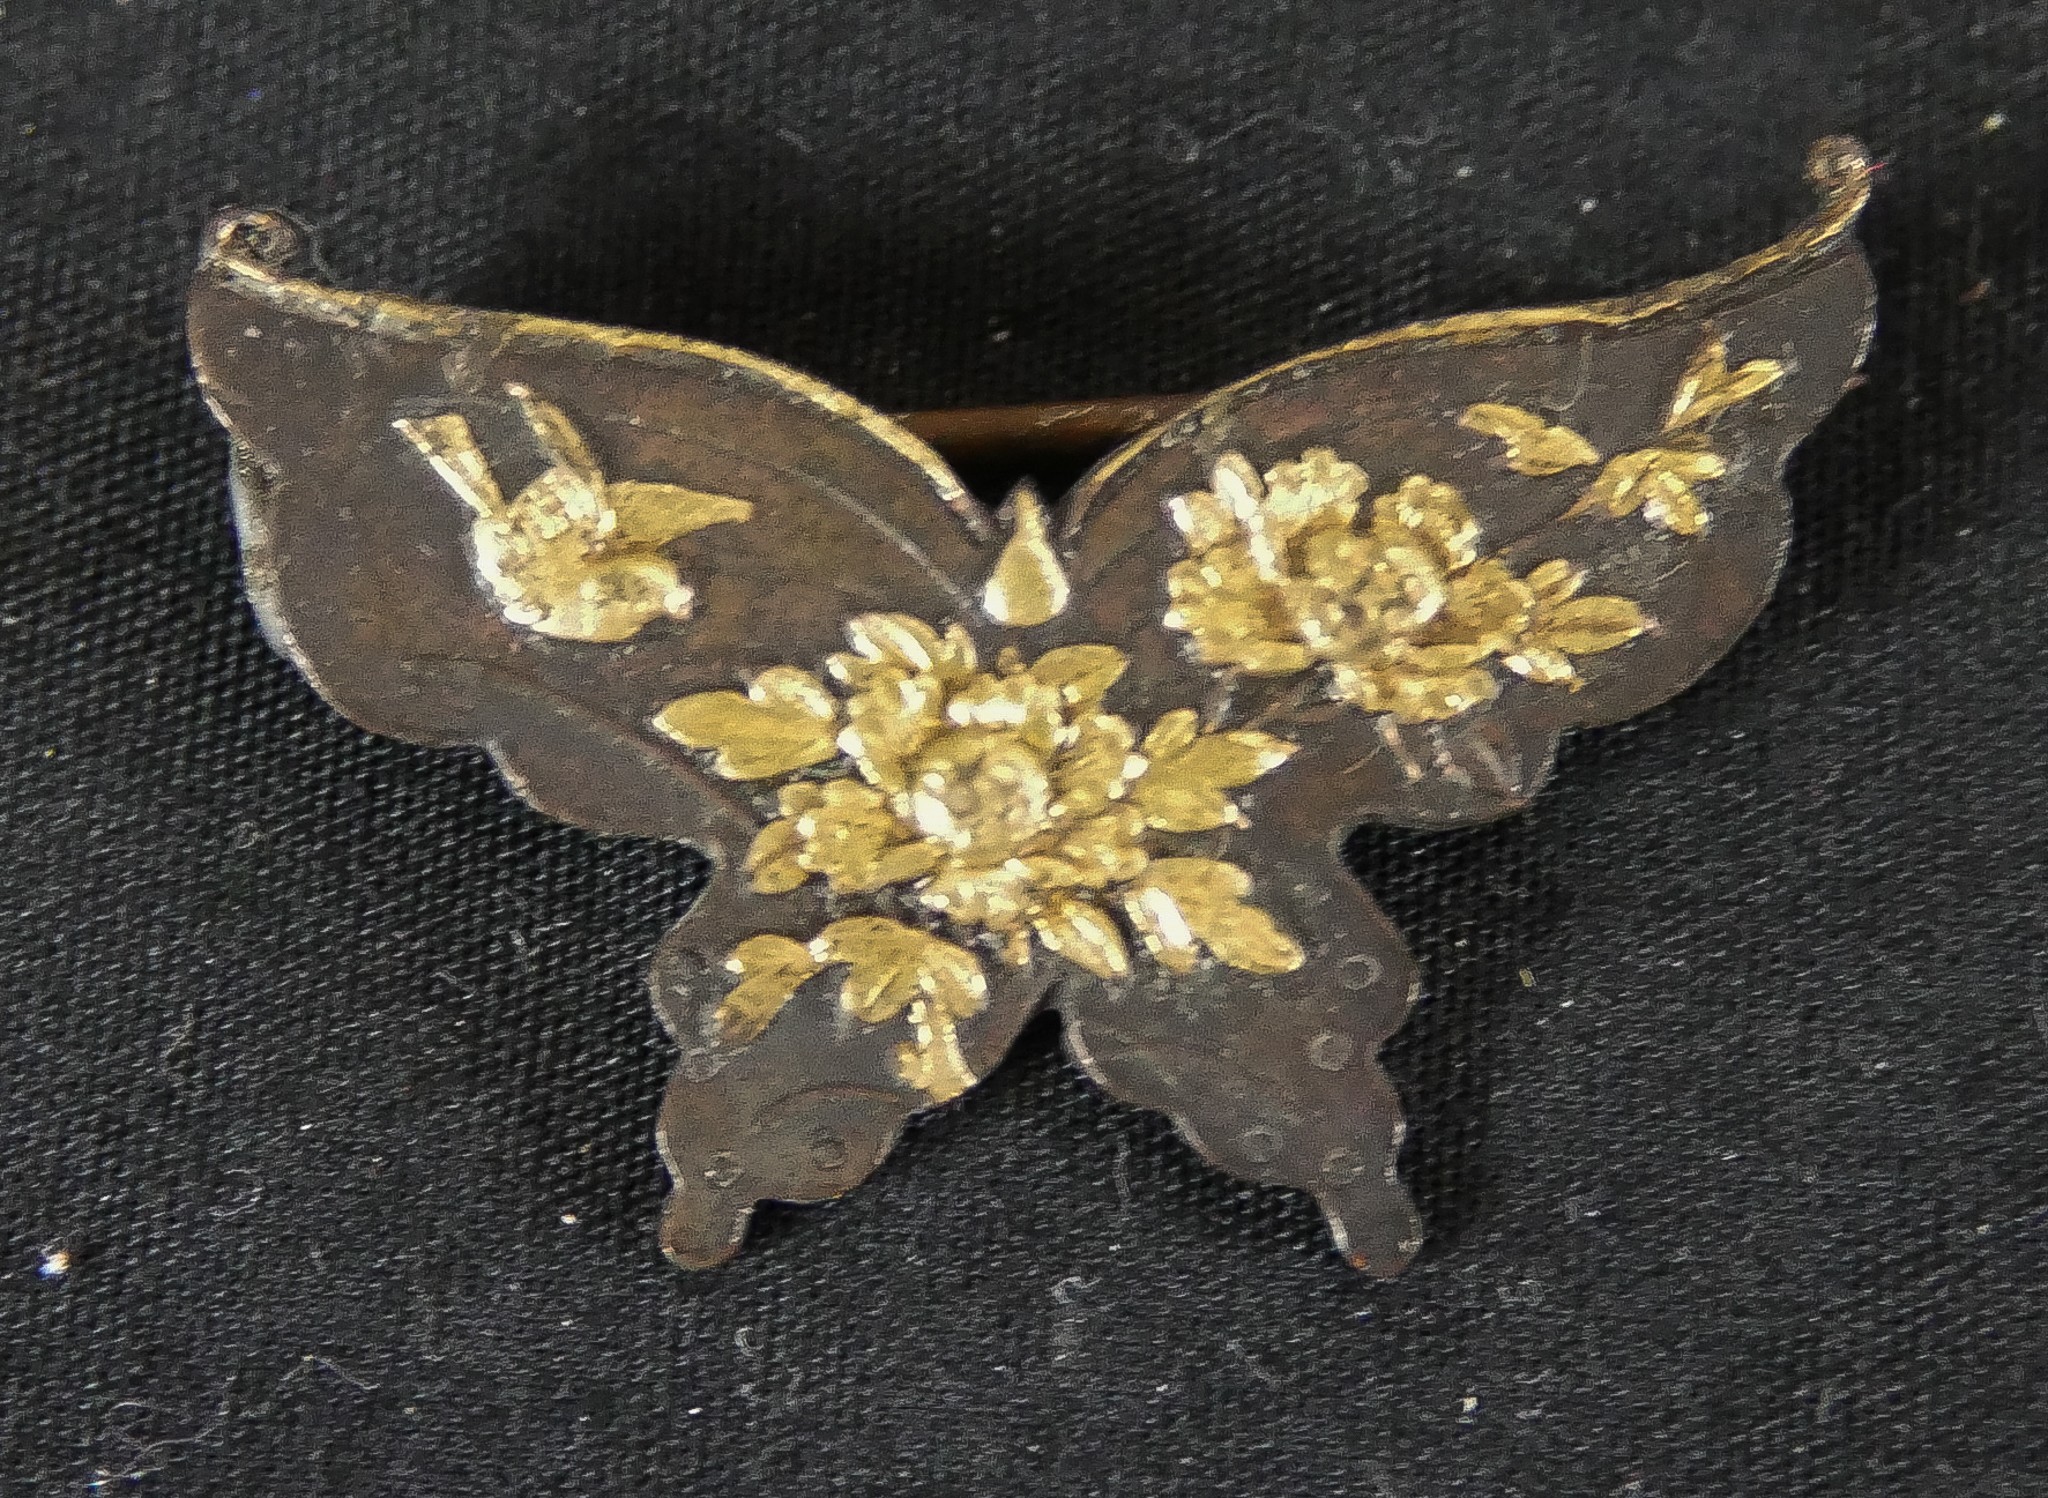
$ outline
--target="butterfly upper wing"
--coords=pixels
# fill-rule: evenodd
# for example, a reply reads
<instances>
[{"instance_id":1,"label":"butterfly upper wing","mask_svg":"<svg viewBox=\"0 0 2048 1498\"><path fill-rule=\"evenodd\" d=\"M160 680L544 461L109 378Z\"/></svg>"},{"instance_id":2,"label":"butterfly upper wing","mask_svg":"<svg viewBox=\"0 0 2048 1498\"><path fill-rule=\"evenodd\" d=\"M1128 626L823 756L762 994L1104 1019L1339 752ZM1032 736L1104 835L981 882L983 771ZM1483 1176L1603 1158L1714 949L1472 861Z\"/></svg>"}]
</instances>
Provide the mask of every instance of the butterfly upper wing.
<instances>
[{"instance_id":1,"label":"butterfly upper wing","mask_svg":"<svg viewBox=\"0 0 2048 1498\"><path fill-rule=\"evenodd\" d=\"M1477 523L1482 554L1498 552L1522 571L1534 560L1565 559L1588 570L1583 593L1626 596L1640 603L1655 625L1621 649L1583 656L1573 689L1508 691L1486 711L1451 719L1445 733L1491 732L1493 747L1526 740L1504 776L1416 775L1381 738L1367 712L1336 719L1362 753L1347 782L1374 819L1443 825L1484 820L1520 805L1548 760L1541 743L1562 728L1608 723L1640 712L1689 685L1728 649L1768 599L1789 541L1790 507L1780 476L1786 456L1836 401L1862 359L1872 323L1869 269L1848 230L1867 195L1867 163L1851 142L1818 144L1809 170L1826 194L1824 210L1781 242L1721 271L1617 301L1464 316L1392 330L1288 362L1224 389L1109 458L1078 484L1066 507L1075 589L1083 595L1152 594L1189 551L1163 500L1209 487L1218 457L1242 451L1260 468L1322 446L1366 469L1376 495L1419 473L1455 486ZM1706 443L1723 471L1693 484L1713 518L1694 536L1578 504L1612 461L1679 440ZM1781 366L1780 377L1725 406L1695 400L1692 419L1674 433L1665 424L1689 366L1709 341L1719 341L1731 368L1766 359ZM1516 446L1467 413L1483 407L1514 409L1582 437L1591 460L1518 472L1510 462ZM1150 643L1155 658L1194 670L1187 635L1163 630ZM1239 675L1239 689L1256 693L1273 682Z\"/></svg>"},{"instance_id":2,"label":"butterfly upper wing","mask_svg":"<svg viewBox=\"0 0 2048 1498\"><path fill-rule=\"evenodd\" d=\"M237 214L212 229L190 296L190 342L201 389L233 439L234 494L250 592L266 633L336 707L366 728L423 743L486 747L514 789L543 811L597 831L687 839L718 865L708 894L667 939L654 979L657 1008L685 1051L664 1115L663 1151L678 1172L667 1235L678 1257L702 1263L729 1255L754 1199L836 1195L873 1167L908 1114L932 1099L891 1070L896 1028L849 1022L821 976L755 1044L721 1043L714 1020L726 952L747 936L808 940L834 916L815 886L771 899L753 893L735 867L774 805L654 725L665 705L698 693L738 692L765 670L843 650L845 620L880 607L941 619L967 615L992 559L988 520L937 457L898 426L821 383L741 352L679 339L341 291L287 273L305 248L299 231L275 214ZM995 1061L1039 998L1032 974L996 972L981 1008L960 1021L959 1046L977 1075Z\"/></svg>"},{"instance_id":3,"label":"butterfly upper wing","mask_svg":"<svg viewBox=\"0 0 2048 1498\"><path fill-rule=\"evenodd\" d=\"M1685 688L1727 650L1768 599L1789 541L1789 501L1779 476L1788 453L1838 398L1861 359L1871 326L1872 282L1848 229L1866 194L1867 165L1852 144L1817 146L1810 170L1825 193L1823 211L1779 244L1717 273L1617 302L1464 317L1394 331L1295 360L1223 390L1109 458L1076 487L1064 532L1079 611L1128 632L1141 677L1163 700L1205 700L1219 722L1258 724L1303 746L1244 802L1251 827L1219 835L1308 951L1306 964L1239 1004L1242 975L1211 967L1156 995L1130 985L1071 983L1059 994L1075 1053L1113 1092L1171 1113L1209 1157L1246 1176L1315 1190L1361 1263L1397 1269L1420 1240L1391 1170L1400 1117L1372 1054L1403 1016L1414 971L1396 935L1352 886L1331 833L1364 820L1437 827L1483 821L1525 805L1547 771L1561 730L1629 717Z\"/></svg>"},{"instance_id":4,"label":"butterfly upper wing","mask_svg":"<svg viewBox=\"0 0 2048 1498\"><path fill-rule=\"evenodd\" d=\"M530 727L504 730L497 695L595 720L637 742L653 709L694 689L729 686L761 667L838 648L840 621L875 604L945 615L966 607L985 567L986 521L941 460L897 426L821 383L741 352L687 340L335 290L283 273L301 247L297 231L275 214L229 216L216 227L190 293L190 338L202 390L235 439L237 509L252 597L268 633L336 706L367 728L418 741L491 745L517 787L543 808L589 823L583 766L520 751ZM683 621L654 620L625 639L591 642L550 636L510 621L480 579L470 540L475 515L406 430L453 417L466 424L508 498L558 465L529 428L508 386L543 396L625 492L618 507L631 515L635 485L652 481L750 504L751 520L704 524L659 548L695 596ZM621 748L618 773L650 801L619 828L706 837L702 807L665 815L688 759L656 741L657 765Z\"/></svg>"}]
</instances>

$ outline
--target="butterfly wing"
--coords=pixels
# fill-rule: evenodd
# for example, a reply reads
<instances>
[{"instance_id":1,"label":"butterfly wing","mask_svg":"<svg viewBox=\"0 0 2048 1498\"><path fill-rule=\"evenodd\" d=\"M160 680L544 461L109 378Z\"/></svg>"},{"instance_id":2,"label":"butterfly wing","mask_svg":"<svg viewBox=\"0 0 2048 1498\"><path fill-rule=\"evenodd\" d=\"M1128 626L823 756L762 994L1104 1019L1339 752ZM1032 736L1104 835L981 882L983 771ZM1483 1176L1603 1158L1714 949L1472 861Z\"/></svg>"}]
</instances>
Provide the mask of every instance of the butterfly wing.
<instances>
[{"instance_id":1,"label":"butterfly wing","mask_svg":"<svg viewBox=\"0 0 2048 1498\"><path fill-rule=\"evenodd\" d=\"M750 754L798 770L830 751L817 678L779 668L845 649L844 622L878 608L942 620L971 614L991 557L989 521L935 455L893 423L818 382L739 352L686 340L341 291L292 273L304 235L276 214L234 214L211 230L190 295L190 344L202 392L233 438L233 487L250 593L266 634L337 708L365 728L426 744L483 746L515 790L544 812L597 831L688 840L716 865L708 894L664 943L654 982L658 1010L685 1052L664 1110L660 1144L678 1176L665 1233L677 1257L698 1264L731 1254L755 1199L833 1196L879 1161L905 1117L940 1094L903 1075L904 1002L871 999L859 1015L834 998L834 964L817 964L777 1023L750 1034L721 1015L736 950L806 949L842 912L817 885L765 898L736 869L775 808L762 780L731 776L659 721L668 704L695 698L747 717ZM995 1062L1040 996L1030 973L1003 969L958 995L943 1039L969 1081ZM943 985L957 960L927 953L901 971ZM826 956L874 955L844 939Z\"/></svg>"},{"instance_id":2,"label":"butterfly wing","mask_svg":"<svg viewBox=\"0 0 2048 1498\"><path fill-rule=\"evenodd\" d=\"M1131 674L1162 702L1202 701L1217 725L1255 725L1299 744L1292 761L1242 799L1248 825L1207 835L1256 878L1252 894L1304 947L1305 962L1240 998L1245 976L1212 964L1166 986L1073 982L1059 996L1074 1053L1113 1093L1167 1112L1211 1159L1246 1177L1315 1191L1356 1261L1379 1272L1397 1269L1419 1244L1414 1217L1392 1174L1400 1115L1373 1053L1404 1016L1414 972L1400 941L1343 870L1333 834L1364 820L1434 827L1480 822L1524 806L1547 772L1560 731L1632 716L1684 689L1727 650L1768 599L1788 545L1790 501L1779 477L1787 455L1837 399L1860 362L1871 327L1872 282L1848 230L1866 195L1867 163L1849 142L1829 141L1811 161L1824 207L1783 242L1719 272L1621 301L1463 317L1394 331L1295 360L1223 390L1106 460L1075 489L1064 535L1078 608L1092 629L1121 631L1141 665Z\"/></svg>"}]
</instances>

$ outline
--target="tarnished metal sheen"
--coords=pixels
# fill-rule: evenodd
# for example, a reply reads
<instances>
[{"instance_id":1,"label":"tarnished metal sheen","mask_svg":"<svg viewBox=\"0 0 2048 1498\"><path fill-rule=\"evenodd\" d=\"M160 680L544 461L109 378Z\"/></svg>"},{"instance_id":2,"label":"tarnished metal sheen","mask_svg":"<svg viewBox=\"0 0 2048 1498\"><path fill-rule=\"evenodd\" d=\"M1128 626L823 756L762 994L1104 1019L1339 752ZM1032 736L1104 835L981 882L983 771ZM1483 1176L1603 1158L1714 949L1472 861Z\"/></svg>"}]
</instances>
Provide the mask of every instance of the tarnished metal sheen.
<instances>
[{"instance_id":1,"label":"tarnished metal sheen","mask_svg":"<svg viewBox=\"0 0 2048 1498\"><path fill-rule=\"evenodd\" d=\"M209 231L190 297L190 342L202 390L233 439L232 483L250 595L267 635L338 709L369 729L428 744L482 746L534 807L597 832L687 841L714 864L707 890L652 955L653 1003L680 1050L657 1132L673 1181L660 1241L677 1264L706 1267L736 1253L755 1203L836 1197L875 1168L910 1115L970 1090L1041 1006L1059 1009L1074 1060L1112 1095L1165 1113L1208 1160L1243 1177L1313 1192L1351 1263L1390 1275L1420 1248L1419 1221L1395 1173L1402 1115L1376 1054L1416 999L1416 966L1337 853L1360 821L1447 828L1513 813L1539 790L1563 731L1627 718L1679 692L1729 649L1770 595L1790 534L1783 461L1852 379L1871 331L1871 280L1849 231L1867 193L1868 165L1853 142L1827 140L1811 153L1822 209L1783 240L1721 270L1634 297L1419 323L1309 354L1208 395L891 417L765 358L687 339L336 290L300 274L305 236L279 213L231 212ZM994 513L976 502L927 439L968 457L1127 439L1054 507L1023 485Z\"/></svg>"}]
</instances>

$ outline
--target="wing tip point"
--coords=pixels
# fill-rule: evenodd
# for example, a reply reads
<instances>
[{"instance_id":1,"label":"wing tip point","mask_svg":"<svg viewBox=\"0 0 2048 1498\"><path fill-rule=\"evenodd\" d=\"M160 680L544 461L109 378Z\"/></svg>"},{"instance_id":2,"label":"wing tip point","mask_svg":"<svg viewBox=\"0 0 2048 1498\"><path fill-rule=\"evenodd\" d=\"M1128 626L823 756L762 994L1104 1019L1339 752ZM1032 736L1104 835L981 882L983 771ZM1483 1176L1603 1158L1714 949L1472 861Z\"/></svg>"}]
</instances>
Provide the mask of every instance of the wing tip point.
<instances>
[{"instance_id":1,"label":"wing tip point","mask_svg":"<svg viewBox=\"0 0 2048 1498\"><path fill-rule=\"evenodd\" d=\"M1372 1193L1378 1200L1340 1202L1332 1198L1337 1194L1320 1190L1317 1195L1335 1247L1352 1268L1378 1279L1392 1279L1405 1270L1425 1247L1423 1220L1399 1182L1389 1180ZM1355 1230L1352 1223L1354 1215L1358 1225Z\"/></svg>"},{"instance_id":2,"label":"wing tip point","mask_svg":"<svg viewBox=\"0 0 2048 1498\"><path fill-rule=\"evenodd\" d=\"M736 1205L729 1214L705 1209L716 1204L703 1202L703 1194L676 1188L667 1197L658 1231L658 1241L662 1254L676 1267L687 1270L717 1269L735 1258L743 1244L755 1204L749 1201Z\"/></svg>"}]
</instances>

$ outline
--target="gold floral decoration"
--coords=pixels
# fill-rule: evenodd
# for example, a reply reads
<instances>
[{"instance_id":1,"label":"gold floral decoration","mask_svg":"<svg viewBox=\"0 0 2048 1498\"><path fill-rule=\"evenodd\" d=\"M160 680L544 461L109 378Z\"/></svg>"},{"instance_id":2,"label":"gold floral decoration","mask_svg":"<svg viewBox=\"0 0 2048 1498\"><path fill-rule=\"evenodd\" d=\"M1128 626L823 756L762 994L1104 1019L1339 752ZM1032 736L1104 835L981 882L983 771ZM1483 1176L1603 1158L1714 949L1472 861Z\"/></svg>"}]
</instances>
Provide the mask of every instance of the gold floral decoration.
<instances>
[{"instance_id":1,"label":"gold floral decoration","mask_svg":"<svg viewBox=\"0 0 2048 1498\"><path fill-rule=\"evenodd\" d=\"M1656 442L1610 458L1566 516L1596 513L1615 519L1639 513L1653 526L1680 536L1696 536L1709 528L1712 514L1694 486L1726 476L1728 463L1714 448L1706 429L1716 415L1772 387L1785 377L1785 365L1774 359L1750 359L1731 371L1724 339L1710 335L1698 349L1680 379ZM1512 472L1545 477L1601 462L1598 450L1579 434L1518 407L1484 402L1467 407L1459 424L1503 442L1503 462Z\"/></svg>"},{"instance_id":2,"label":"gold floral decoration","mask_svg":"<svg viewBox=\"0 0 2048 1498\"><path fill-rule=\"evenodd\" d=\"M1470 406L1460 416L1460 426L1499 439L1504 445L1503 462L1511 471L1528 476L1547 476L1599 462L1599 453L1587 440L1567 427L1546 423L1540 416L1515 406L1481 402Z\"/></svg>"},{"instance_id":3,"label":"gold floral decoration","mask_svg":"<svg viewBox=\"0 0 2048 1498\"><path fill-rule=\"evenodd\" d=\"M695 597L661 547L708 525L747 521L754 507L746 500L665 483L608 480L566 414L521 384L505 386L550 465L508 502L466 418L453 412L392 422L451 491L472 509L471 552L477 579L495 596L505 620L545 636L583 642L615 642L629 638L656 618L687 619Z\"/></svg>"},{"instance_id":4,"label":"gold floral decoration","mask_svg":"<svg viewBox=\"0 0 2048 1498\"><path fill-rule=\"evenodd\" d=\"M838 968L838 1007L860 1023L904 1022L910 1035L894 1051L898 1077L939 1100L974 1082L957 1027L988 1002L984 955L1023 966L1037 947L1106 980L1128 976L1136 953L1177 974L1208 960L1260 974L1294 971L1306 954L1252 899L1252 877L1232 863L1174 850L1166 840L1246 824L1235 793L1285 763L1297 746L1259 729L1214 730L1191 708L1167 712L1143 732L1103 704L1130 661L1110 644L1063 645L1030 660L1006 646L987 664L965 627L873 612L844 625L849 649L827 657L822 674L784 664L757 672L738 689L698 692L667 704L653 725L731 781L776 784L743 866L755 893L776 897L817 882L833 897L875 897L884 912L833 918L810 940L764 932L741 941L724 960L733 981L710 1017L721 1042L741 1045L761 1035L807 982ZM1375 497L1365 471L1323 446L1263 470L1234 450L1215 461L1208 487L1168 501L1188 555L1169 569L1166 626L1186 634L1198 661L1256 677L1319 672L1332 696L1399 725L1448 720L1495 700L1507 676L1576 690L1581 658L1620 647L1651 626L1635 600L1584 592L1585 571L1559 558L1519 571L1482 547L1481 529L1457 487L1417 473ZM1679 534L1696 534L1709 520L1691 485L1726 472L1702 430L1714 415L1782 377L1773 360L1727 369L1724 345L1711 338L1687 368L1656 443L1609 459L1569 513L1635 514ZM1037 496L1020 489L1004 512L1007 536L978 600L997 625L1034 628L1066 610L1072 590ZM1541 478L1603 463L1584 436L1517 406L1484 402L1462 412L1461 425L1499 441L1510 470ZM581 488L581 514L619 490L575 458L560 414L522 395L537 436ZM447 426L407 432L466 497L489 481ZM744 517L699 507L697 524Z\"/></svg>"},{"instance_id":5,"label":"gold floral decoration","mask_svg":"<svg viewBox=\"0 0 2048 1498\"><path fill-rule=\"evenodd\" d=\"M1329 448L1314 448L1261 474L1241 453L1227 452L1214 465L1210 488L1173 498L1168 509L1191 554L1169 570L1167 626L1188 634L1198 660L1257 676L1293 675L1321 666L1333 696L1401 724L1446 720L1494 700L1502 684L1491 663L1536 682L1577 687L1573 658L1614 648L1641 633L1650 623L1634 601L1614 596L1580 596L1585 573L1563 561L1547 561L1523 576L1480 550L1480 529L1456 488L1419 474L1405 477L1393 491L1368 501L1368 475Z\"/></svg>"},{"instance_id":6,"label":"gold floral decoration","mask_svg":"<svg viewBox=\"0 0 2048 1498\"><path fill-rule=\"evenodd\" d=\"M654 720L664 734L711 757L713 771L732 780L783 782L744 863L754 891L775 896L819 880L832 895L897 894L913 916L989 947L1013 965L1028 962L1034 944L1107 980L1132 971L1132 940L1168 971L1190 972L1203 957L1256 973L1290 972L1304 961L1303 949L1250 900L1251 878L1233 864L1202 856L1162 856L1160 837L1245 824L1233 792L1281 766L1296 746L1259 730L1207 731L1187 708L1166 713L1144 734L1102 703L1129 663L1123 651L1101 643L1058 647L1029 662L1007 647L985 668L970 636L957 623L941 631L910 615L859 615L844 627L851 649L828 657L824 678L786 665L761 672L741 691L700 692L671 703ZM902 919L869 915L834 921L809 943L763 934L740 944L726 961L736 980L713 1017L723 1039L757 1036L804 983L827 966L846 965L841 1007L868 1023L906 1015L914 1037L897 1051L898 1075L936 1097L951 1097L974 1080L959 1052L955 1023L981 1006L987 988L977 953ZM1046 598L1028 579L1044 571L1026 560L1007 596ZM1042 533L1020 515L1015 546L1034 547Z\"/></svg>"},{"instance_id":7,"label":"gold floral decoration","mask_svg":"<svg viewBox=\"0 0 2048 1498\"><path fill-rule=\"evenodd\" d=\"M828 966L844 965L847 971L838 996L841 1009L863 1023L879 1023L906 1014L914 1038L895 1048L897 1072L907 1083L942 1099L958 1095L976 1080L960 1051L956 1023L979 1011L986 1001L987 981L974 954L920 930L883 917L867 916L832 921L809 943L774 934L755 935L737 944L724 965L737 978L713 1016L721 1041L737 1044L758 1037L803 983Z\"/></svg>"}]
</instances>

